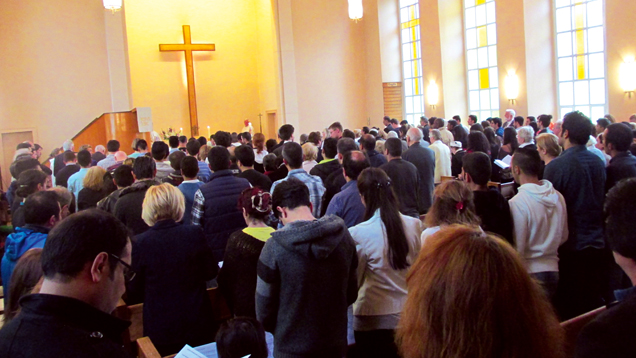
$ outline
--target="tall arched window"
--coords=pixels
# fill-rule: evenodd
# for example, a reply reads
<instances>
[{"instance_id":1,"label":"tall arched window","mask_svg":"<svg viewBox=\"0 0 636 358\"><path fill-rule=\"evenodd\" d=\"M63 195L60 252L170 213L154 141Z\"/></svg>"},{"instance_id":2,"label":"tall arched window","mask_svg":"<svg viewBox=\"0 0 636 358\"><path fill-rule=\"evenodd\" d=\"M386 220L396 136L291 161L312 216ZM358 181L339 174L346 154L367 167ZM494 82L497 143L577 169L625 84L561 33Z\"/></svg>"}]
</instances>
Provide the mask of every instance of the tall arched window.
<instances>
[{"instance_id":1,"label":"tall arched window","mask_svg":"<svg viewBox=\"0 0 636 358\"><path fill-rule=\"evenodd\" d=\"M602 118L606 111L605 55L604 26L604 11L603 0L555 0L555 20L557 53L558 97L560 117L573 110L578 110L593 119Z\"/></svg>"},{"instance_id":2,"label":"tall arched window","mask_svg":"<svg viewBox=\"0 0 636 358\"><path fill-rule=\"evenodd\" d=\"M420 37L419 8L418 0L400 0L400 14L402 53L403 68L404 108L407 121L412 124L419 124L419 117L424 116L424 107L423 84Z\"/></svg>"},{"instance_id":3,"label":"tall arched window","mask_svg":"<svg viewBox=\"0 0 636 358\"><path fill-rule=\"evenodd\" d=\"M497 38L495 0L464 0L465 10L465 42L468 77L468 87L469 109L471 114L477 114L481 121L491 117L499 117L499 84L497 62Z\"/></svg>"}]
</instances>

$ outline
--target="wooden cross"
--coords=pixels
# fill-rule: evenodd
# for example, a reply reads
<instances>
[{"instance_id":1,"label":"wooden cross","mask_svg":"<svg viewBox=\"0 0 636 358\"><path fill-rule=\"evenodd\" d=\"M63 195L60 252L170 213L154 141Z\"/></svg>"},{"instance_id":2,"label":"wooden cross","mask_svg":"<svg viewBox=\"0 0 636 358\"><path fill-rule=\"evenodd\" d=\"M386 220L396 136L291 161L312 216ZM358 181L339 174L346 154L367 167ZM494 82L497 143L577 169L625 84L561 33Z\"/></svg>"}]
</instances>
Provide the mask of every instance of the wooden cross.
<instances>
[{"instance_id":1,"label":"wooden cross","mask_svg":"<svg viewBox=\"0 0 636 358\"><path fill-rule=\"evenodd\" d=\"M158 49L162 52L177 51L184 51L185 53L189 107L191 131L193 137L198 136L198 121L195 86L192 51L215 51L215 44L191 44L191 33L189 25L183 25L183 30L184 44L160 44Z\"/></svg>"}]
</instances>

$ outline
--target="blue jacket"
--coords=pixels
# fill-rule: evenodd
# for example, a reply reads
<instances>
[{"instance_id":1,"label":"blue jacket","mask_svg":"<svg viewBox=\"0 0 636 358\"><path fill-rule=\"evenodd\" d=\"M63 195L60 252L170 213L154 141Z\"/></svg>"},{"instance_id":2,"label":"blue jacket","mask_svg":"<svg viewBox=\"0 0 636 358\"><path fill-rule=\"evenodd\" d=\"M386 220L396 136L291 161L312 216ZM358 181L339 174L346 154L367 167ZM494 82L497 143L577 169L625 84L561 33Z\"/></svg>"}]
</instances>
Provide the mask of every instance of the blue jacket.
<instances>
[{"instance_id":1,"label":"blue jacket","mask_svg":"<svg viewBox=\"0 0 636 358\"><path fill-rule=\"evenodd\" d=\"M16 228L15 232L9 235L6 240L5 247L5 253L1 262L1 269L4 293L6 298L8 295L11 276L18 260L27 250L34 248L43 248L50 229L34 225L27 224L23 227Z\"/></svg>"},{"instance_id":2,"label":"blue jacket","mask_svg":"<svg viewBox=\"0 0 636 358\"><path fill-rule=\"evenodd\" d=\"M195 194L204 183L200 181L197 182L183 182L178 186L179 190L183 193L185 200L185 210L183 218L181 222L186 225L191 225L191 215L194 198Z\"/></svg>"}]
</instances>

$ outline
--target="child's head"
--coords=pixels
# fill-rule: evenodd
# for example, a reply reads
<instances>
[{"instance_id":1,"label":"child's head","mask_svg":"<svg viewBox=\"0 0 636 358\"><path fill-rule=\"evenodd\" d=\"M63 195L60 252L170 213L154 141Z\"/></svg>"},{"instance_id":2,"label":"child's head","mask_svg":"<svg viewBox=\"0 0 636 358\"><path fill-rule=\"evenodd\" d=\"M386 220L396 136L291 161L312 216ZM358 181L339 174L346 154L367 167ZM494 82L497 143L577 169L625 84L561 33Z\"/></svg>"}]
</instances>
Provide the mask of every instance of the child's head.
<instances>
[{"instance_id":1,"label":"child's head","mask_svg":"<svg viewBox=\"0 0 636 358\"><path fill-rule=\"evenodd\" d=\"M216 341L217 351L219 358L241 358L249 354L251 358L267 358L268 352L263 326L256 319L249 317L237 317L222 324L216 336Z\"/></svg>"}]
</instances>

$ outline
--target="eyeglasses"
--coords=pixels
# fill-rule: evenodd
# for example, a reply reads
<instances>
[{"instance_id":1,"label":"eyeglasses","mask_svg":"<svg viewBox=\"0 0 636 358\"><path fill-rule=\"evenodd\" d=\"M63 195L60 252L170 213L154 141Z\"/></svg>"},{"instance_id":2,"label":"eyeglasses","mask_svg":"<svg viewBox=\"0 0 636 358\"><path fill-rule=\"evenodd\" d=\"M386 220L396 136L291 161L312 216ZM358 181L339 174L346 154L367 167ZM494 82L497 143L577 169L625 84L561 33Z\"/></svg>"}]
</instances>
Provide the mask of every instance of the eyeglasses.
<instances>
[{"instance_id":1,"label":"eyeglasses","mask_svg":"<svg viewBox=\"0 0 636 358\"><path fill-rule=\"evenodd\" d=\"M128 282L132 281L135 277L136 276L136 272L132 269L132 267L116 255L112 254L108 254L115 259L124 266L124 272L123 272L125 280Z\"/></svg>"}]
</instances>

